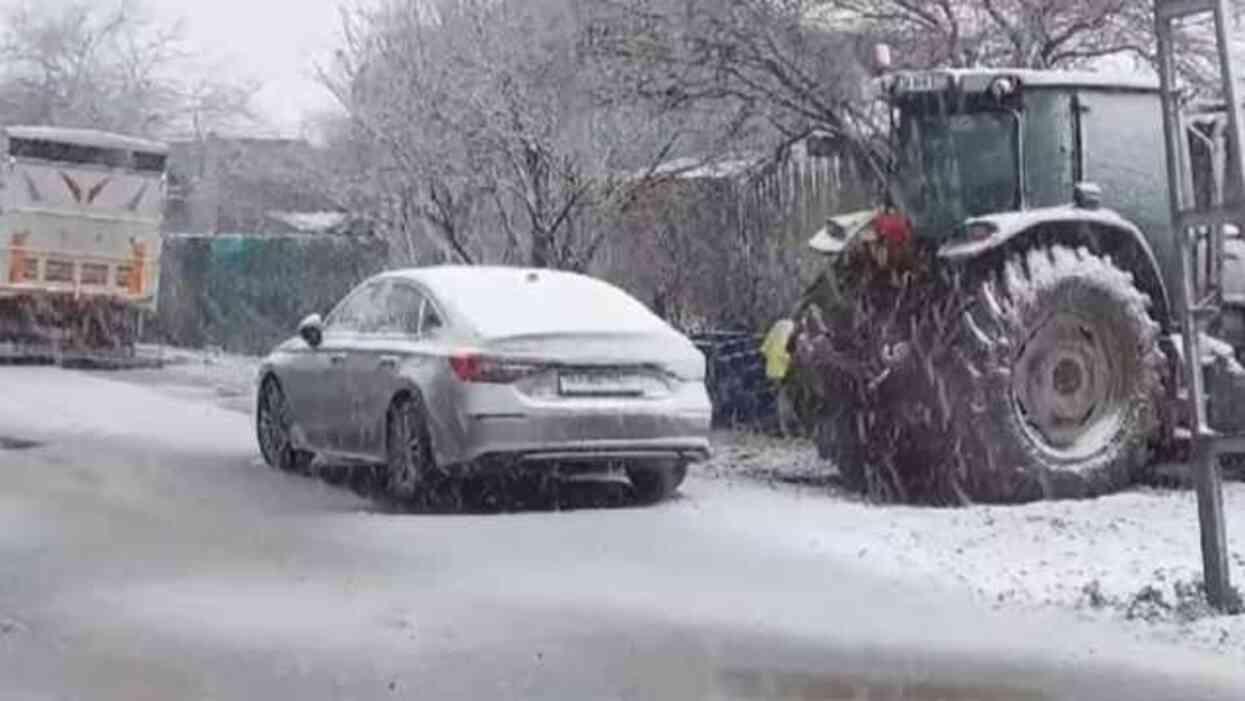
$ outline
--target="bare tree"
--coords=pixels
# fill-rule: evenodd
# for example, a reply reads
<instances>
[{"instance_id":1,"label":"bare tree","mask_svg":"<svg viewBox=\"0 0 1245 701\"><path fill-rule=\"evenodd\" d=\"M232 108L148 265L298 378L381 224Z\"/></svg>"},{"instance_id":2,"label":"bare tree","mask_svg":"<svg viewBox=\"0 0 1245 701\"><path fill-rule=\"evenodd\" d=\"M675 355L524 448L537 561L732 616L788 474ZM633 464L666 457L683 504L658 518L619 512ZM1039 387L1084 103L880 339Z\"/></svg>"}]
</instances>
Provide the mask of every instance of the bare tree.
<instances>
[{"instance_id":1,"label":"bare tree","mask_svg":"<svg viewBox=\"0 0 1245 701\"><path fill-rule=\"evenodd\" d=\"M823 22L845 24L871 39L883 39L896 47L900 65L913 68L978 65L1035 68L1076 68L1089 66L1105 58L1131 59L1137 65L1153 65L1156 58L1152 3L1133 0L821 0L814 2L811 14ZM1209 77L1211 50L1208 18L1189 22L1177 35L1185 49L1182 66L1187 76L1202 82Z\"/></svg>"},{"instance_id":2,"label":"bare tree","mask_svg":"<svg viewBox=\"0 0 1245 701\"><path fill-rule=\"evenodd\" d=\"M342 44L331 67L320 71L321 80L346 110L349 120L335 126L328 145L339 158L332 171L335 189L355 210L367 212L382 232L404 239L399 249L412 258L417 257L414 233L428 226L439 249L448 257L471 264L485 254L467 229L464 203L477 200L485 183L461 141L453 137L455 116L463 112L454 99L453 48L448 36L421 1L397 2L342 12Z\"/></svg>"},{"instance_id":3,"label":"bare tree","mask_svg":"<svg viewBox=\"0 0 1245 701\"><path fill-rule=\"evenodd\" d=\"M871 123L861 99L869 77L862 58L876 40L892 44L899 67L918 68L977 65L1037 68L1079 68L1113 57L1145 66L1155 61L1152 4L1136 0L595 0L590 31L598 54L615 65L614 73L625 78L633 95L665 104L714 103L738 111L742 118L770 123L790 138L817 127L858 139L855 144L863 157ZM1207 22L1191 21L1178 35L1185 76L1204 86L1212 63Z\"/></svg>"},{"instance_id":4,"label":"bare tree","mask_svg":"<svg viewBox=\"0 0 1245 701\"><path fill-rule=\"evenodd\" d=\"M601 262L607 274L649 303L653 311L678 327L687 329L705 324L708 317L716 321L721 308L729 303L730 282L725 274L731 247L725 244L727 212L715 198L714 186L694 179L671 178L653 186L620 220L617 236L606 244Z\"/></svg>"},{"instance_id":5,"label":"bare tree","mask_svg":"<svg viewBox=\"0 0 1245 701\"><path fill-rule=\"evenodd\" d=\"M191 131L200 135L209 129L226 127L255 118L249 106L257 84L243 80L230 80L221 65L202 65L188 46L181 25L157 22L137 0L121 0L111 5L81 1L51 6L36 2L19 2L4 10L4 26L0 33L0 117L3 121L103 128L152 135Z\"/></svg>"},{"instance_id":6,"label":"bare tree","mask_svg":"<svg viewBox=\"0 0 1245 701\"><path fill-rule=\"evenodd\" d=\"M630 176L651 171L674 149L685 130L650 105L602 100L592 90L600 81L582 40L582 5L568 0L449 0L438 3L396 0L375 8L345 13L343 45L332 68L321 76L349 114L360 144L375 156L368 169L393 185L371 209L394 212L385 224L404 237L417 223L427 227L450 258L468 262L503 260L581 270L590 268L610 230L611 214L632 204L645 179Z\"/></svg>"},{"instance_id":7,"label":"bare tree","mask_svg":"<svg viewBox=\"0 0 1245 701\"><path fill-rule=\"evenodd\" d=\"M733 115L733 128L739 130L760 124L771 132L771 143L792 142L818 129L846 138L851 150L880 173L881 160L869 145L870 122L861 106L868 75L858 58L859 32L839 28L819 18L826 0L597 0L592 22L593 45L600 60L614 66L612 71L636 99L655 102L670 110L709 105Z\"/></svg>"}]
</instances>

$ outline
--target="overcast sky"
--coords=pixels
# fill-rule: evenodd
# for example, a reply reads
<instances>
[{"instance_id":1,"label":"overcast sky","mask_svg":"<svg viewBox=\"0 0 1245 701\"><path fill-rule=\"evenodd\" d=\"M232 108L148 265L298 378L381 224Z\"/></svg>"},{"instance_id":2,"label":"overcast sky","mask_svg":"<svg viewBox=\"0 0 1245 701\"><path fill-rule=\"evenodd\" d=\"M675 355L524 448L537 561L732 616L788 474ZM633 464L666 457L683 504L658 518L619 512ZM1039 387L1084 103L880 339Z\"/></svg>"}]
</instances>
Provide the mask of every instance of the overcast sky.
<instances>
[{"instance_id":1,"label":"overcast sky","mask_svg":"<svg viewBox=\"0 0 1245 701\"><path fill-rule=\"evenodd\" d=\"M297 132L301 117L309 111L332 107L332 99L315 83L312 63L330 56L338 35L338 8L342 0L144 0L146 4L165 19L184 19L188 39L194 46L230 61L239 71L264 82L256 105L284 132Z\"/></svg>"}]
</instances>

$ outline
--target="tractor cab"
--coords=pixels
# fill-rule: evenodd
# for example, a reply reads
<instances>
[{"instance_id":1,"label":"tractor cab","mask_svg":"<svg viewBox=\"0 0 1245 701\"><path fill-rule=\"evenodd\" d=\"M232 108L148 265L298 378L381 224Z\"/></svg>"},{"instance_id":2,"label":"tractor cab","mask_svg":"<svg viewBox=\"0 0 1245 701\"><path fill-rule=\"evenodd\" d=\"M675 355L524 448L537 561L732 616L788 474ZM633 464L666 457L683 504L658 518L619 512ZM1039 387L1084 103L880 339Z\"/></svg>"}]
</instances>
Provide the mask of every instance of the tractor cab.
<instances>
[{"instance_id":1,"label":"tractor cab","mask_svg":"<svg viewBox=\"0 0 1245 701\"><path fill-rule=\"evenodd\" d=\"M1162 111L1156 82L1138 76L1085 72L980 68L891 73L877 81L888 118L885 197L876 209L834 216L808 243L813 250L835 257L858 241L888 243L885 225L898 216L906 221L911 236L933 244L945 260L966 260L1052 228L1075 230L1083 245L1137 264L1129 269L1143 279L1143 290L1162 308L1172 301L1168 291L1179 292L1179 269L1167 197Z\"/></svg>"},{"instance_id":2,"label":"tractor cab","mask_svg":"<svg viewBox=\"0 0 1245 701\"><path fill-rule=\"evenodd\" d=\"M1169 213L1163 198L1166 192L1162 178L1163 146L1157 84L1136 77L1056 71L970 69L898 73L882 79L882 91L890 112L890 141L893 205L910 217L918 235L938 239L952 238L967 220L991 214L1069 205L1077 201L1078 184L1082 193L1102 193L1103 204L1147 230L1167 227ZM1088 195L1083 204L1096 205Z\"/></svg>"}]
</instances>

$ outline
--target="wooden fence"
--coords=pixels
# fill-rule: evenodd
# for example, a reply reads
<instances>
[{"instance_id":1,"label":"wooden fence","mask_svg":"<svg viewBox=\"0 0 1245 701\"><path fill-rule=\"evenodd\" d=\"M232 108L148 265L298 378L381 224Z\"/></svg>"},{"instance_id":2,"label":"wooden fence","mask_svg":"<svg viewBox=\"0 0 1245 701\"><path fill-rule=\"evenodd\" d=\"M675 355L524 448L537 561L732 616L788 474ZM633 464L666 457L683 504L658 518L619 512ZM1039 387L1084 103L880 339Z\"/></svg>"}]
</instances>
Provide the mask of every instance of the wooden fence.
<instances>
[{"instance_id":1,"label":"wooden fence","mask_svg":"<svg viewBox=\"0 0 1245 701\"><path fill-rule=\"evenodd\" d=\"M870 185L855 162L837 151L812 156L805 144L797 144L785 158L756 160L704 168L675 177L652 189L625 215L621 227L601 261L601 273L628 288L684 327L758 331L789 312L823 261L805 245L830 215L868 205Z\"/></svg>"}]
</instances>

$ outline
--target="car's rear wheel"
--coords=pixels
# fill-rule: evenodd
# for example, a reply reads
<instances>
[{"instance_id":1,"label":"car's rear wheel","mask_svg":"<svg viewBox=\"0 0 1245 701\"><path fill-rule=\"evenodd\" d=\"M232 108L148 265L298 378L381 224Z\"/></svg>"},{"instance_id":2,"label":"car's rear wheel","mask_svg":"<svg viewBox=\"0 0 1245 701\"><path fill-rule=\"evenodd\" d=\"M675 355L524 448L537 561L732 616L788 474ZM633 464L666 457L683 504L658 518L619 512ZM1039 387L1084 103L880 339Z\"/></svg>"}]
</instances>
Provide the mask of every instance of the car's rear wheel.
<instances>
[{"instance_id":1,"label":"car's rear wheel","mask_svg":"<svg viewBox=\"0 0 1245 701\"><path fill-rule=\"evenodd\" d=\"M396 399L391 406L387 418L387 460L384 482L385 491L390 497L404 501L413 501L436 467L426 417L425 407L421 398L416 395L407 394Z\"/></svg>"},{"instance_id":2,"label":"car's rear wheel","mask_svg":"<svg viewBox=\"0 0 1245 701\"><path fill-rule=\"evenodd\" d=\"M274 377L270 376L264 380L259 393L256 418L257 437L262 456L269 466L288 472L306 472L314 459L313 453L296 449L293 445L291 438L292 419L288 402L279 382Z\"/></svg>"},{"instance_id":3,"label":"car's rear wheel","mask_svg":"<svg viewBox=\"0 0 1245 701\"><path fill-rule=\"evenodd\" d=\"M657 463L647 463L629 466L626 470L638 502L648 504L657 503L673 496L687 476L687 465L683 460Z\"/></svg>"}]
</instances>

